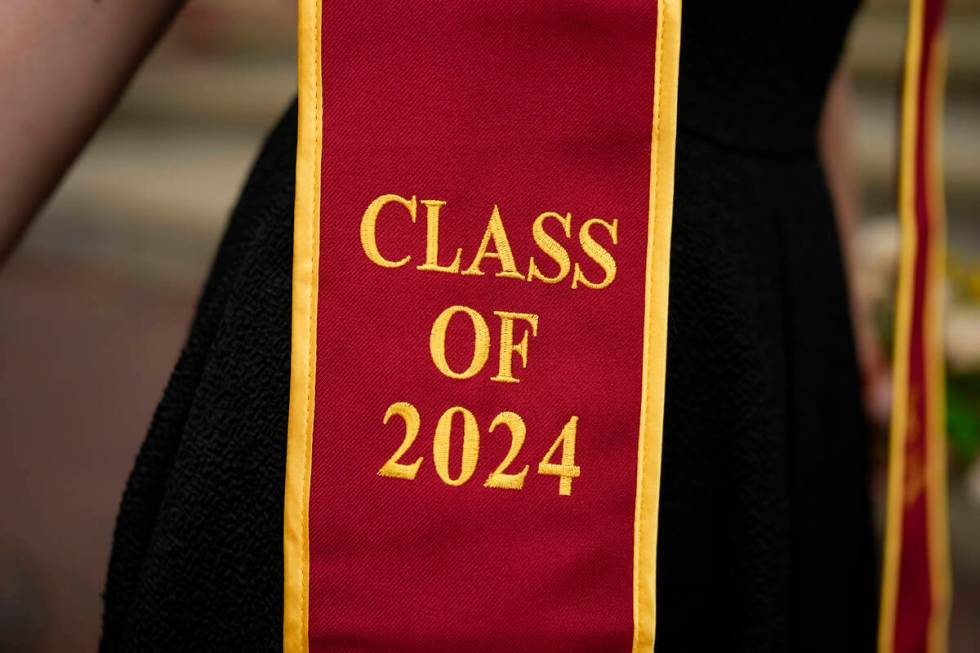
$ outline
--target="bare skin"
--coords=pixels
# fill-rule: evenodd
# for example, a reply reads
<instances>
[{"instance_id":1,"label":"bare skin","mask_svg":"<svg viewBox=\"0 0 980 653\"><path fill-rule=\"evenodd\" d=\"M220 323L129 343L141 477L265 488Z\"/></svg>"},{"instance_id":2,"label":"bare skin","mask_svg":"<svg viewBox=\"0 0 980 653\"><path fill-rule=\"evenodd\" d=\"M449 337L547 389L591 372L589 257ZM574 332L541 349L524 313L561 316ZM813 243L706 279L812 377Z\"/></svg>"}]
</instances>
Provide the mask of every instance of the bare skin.
<instances>
[{"instance_id":1,"label":"bare skin","mask_svg":"<svg viewBox=\"0 0 980 653\"><path fill-rule=\"evenodd\" d=\"M845 271L849 284L850 305L857 354L862 375L864 404L867 415L875 426L881 428L888 424L890 410L890 374L887 360L875 335L869 307L862 303L855 288L856 270L855 231L860 215L860 203L854 168L852 145L852 132L855 116L850 79L845 70L838 70L830 84L821 118L819 134L819 149L827 182L833 202Z\"/></svg>"},{"instance_id":2,"label":"bare skin","mask_svg":"<svg viewBox=\"0 0 980 653\"><path fill-rule=\"evenodd\" d=\"M182 5L184 0L3 0L0 4L0 96L3 100L0 122L0 265L7 258L17 241L83 147L117 101L134 72Z\"/></svg>"}]
</instances>

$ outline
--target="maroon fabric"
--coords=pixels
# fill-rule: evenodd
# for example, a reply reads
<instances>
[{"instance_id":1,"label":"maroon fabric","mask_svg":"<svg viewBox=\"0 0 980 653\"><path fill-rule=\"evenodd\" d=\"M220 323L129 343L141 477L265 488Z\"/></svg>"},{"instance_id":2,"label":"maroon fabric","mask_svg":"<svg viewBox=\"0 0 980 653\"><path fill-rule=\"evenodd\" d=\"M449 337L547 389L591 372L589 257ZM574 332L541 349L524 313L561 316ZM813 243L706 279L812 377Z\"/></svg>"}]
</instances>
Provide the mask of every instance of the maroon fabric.
<instances>
[{"instance_id":1,"label":"maroon fabric","mask_svg":"<svg viewBox=\"0 0 980 653\"><path fill-rule=\"evenodd\" d=\"M310 642L312 651L628 651L631 645L634 511L640 402L657 5L647 0L607 2L523 1L398 3L341 0L323 3L323 132L316 388L310 504ZM519 271L527 276L529 256L550 276L559 269L532 241L532 221L544 211L571 214L571 238L565 238L557 220L544 225L591 281L603 279L603 271L580 247L579 230L587 219L618 220L617 245L601 227L591 233L617 262L616 278L606 289L571 288L572 274L557 284L498 277L500 262L487 257L479 277L416 270L426 254L425 208L420 205L414 225L404 207L389 205L381 212L377 229L379 250L390 260L412 257L404 267L386 269L368 260L360 241L360 218L372 200L386 194L447 202L440 212L439 263L446 265L462 247L462 268L470 266L495 205L499 210ZM483 315L490 332L490 356L482 372L467 380L450 379L436 369L429 351L430 330L439 313L453 305L468 306ZM440 480L433 465L433 434L438 418L453 405L472 410L481 432L476 472L466 484L453 488ZM537 336L529 336L526 370L512 357L517 383L496 382L501 323L494 310L538 314ZM517 412L527 425L526 442L508 472L530 466L522 491L486 488L483 482L505 457L512 440L504 426L489 433L490 421L501 411ZM415 480L380 477L378 471L403 441L405 429L400 417L381 424L389 405L409 401L422 415L419 435L401 462L424 458ZM572 415L579 416L574 464L582 468L569 496L560 496L558 477L538 474L538 465ZM471 358L473 331L464 315L451 322L446 346L451 367L461 371ZM450 473L459 474L463 438L459 415L451 431ZM516 321L515 344L529 327Z\"/></svg>"},{"instance_id":2,"label":"maroon fabric","mask_svg":"<svg viewBox=\"0 0 980 653\"><path fill-rule=\"evenodd\" d=\"M936 481L928 479L928 470L933 463L930 459L928 419L934 403L942 399L926 375L931 356L943 354L931 351L925 324L930 308L937 299L931 295L941 289L931 278L936 239L941 237L941 217L934 214L935 207L930 204L930 197L938 180L933 177L932 157L935 151L934 110L936 106L933 90L934 61L944 5L943 0L925 0L923 4L923 25L915 102L916 120L914 137L913 186L913 207L915 239L909 349L907 418L905 440L906 471L903 481L903 506L894 647L895 653L923 653L927 652L928 626L935 610L930 562L939 552L930 550L930 518L927 494L937 490ZM937 427L944 434L945 422ZM943 406L937 412L943 416Z\"/></svg>"}]
</instances>

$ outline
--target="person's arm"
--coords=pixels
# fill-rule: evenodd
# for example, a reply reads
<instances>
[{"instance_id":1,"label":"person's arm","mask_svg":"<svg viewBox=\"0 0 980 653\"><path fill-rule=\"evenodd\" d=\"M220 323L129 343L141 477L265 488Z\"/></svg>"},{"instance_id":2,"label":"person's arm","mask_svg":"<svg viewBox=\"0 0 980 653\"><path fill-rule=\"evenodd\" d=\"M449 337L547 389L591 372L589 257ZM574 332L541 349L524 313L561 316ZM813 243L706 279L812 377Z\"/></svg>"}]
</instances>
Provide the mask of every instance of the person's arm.
<instances>
[{"instance_id":1,"label":"person's arm","mask_svg":"<svg viewBox=\"0 0 980 653\"><path fill-rule=\"evenodd\" d=\"M16 241L122 92L133 72L178 10L184 0L3 0L0 4L0 196L0 266L12 250Z\"/></svg>"},{"instance_id":2,"label":"person's arm","mask_svg":"<svg viewBox=\"0 0 980 653\"><path fill-rule=\"evenodd\" d=\"M850 77L845 70L839 69L831 82L824 105L819 134L819 146L822 164L834 207L850 299L850 305L856 348L862 375L865 410L875 426L884 426L889 419L890 401L890 381L887 361L877 340L869 307L865 305L856 289L857 268L855 246L855 233L860 211L860 205L852 151L852 131L855 119Z\"/></svg>"}]
</instances>

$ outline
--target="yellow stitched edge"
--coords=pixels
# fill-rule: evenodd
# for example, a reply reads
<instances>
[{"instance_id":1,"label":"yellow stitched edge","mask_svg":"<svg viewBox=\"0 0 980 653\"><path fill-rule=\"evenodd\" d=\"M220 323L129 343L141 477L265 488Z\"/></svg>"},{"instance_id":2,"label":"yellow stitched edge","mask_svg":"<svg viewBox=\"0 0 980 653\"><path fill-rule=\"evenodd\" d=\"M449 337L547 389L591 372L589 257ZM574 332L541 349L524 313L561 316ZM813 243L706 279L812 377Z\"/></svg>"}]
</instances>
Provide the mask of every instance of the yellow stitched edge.
<instances>
[{"instance_id":1,"label":"yellow stitched edge","mask_svg":"<svg viewBox=\"0 0 980 653\"><path fill-rule=\"evenodd\" d=\"M927 77L926 129L931 146L926 149L927 162L927 200L933 220L927 286L929 292L925 326L927 343L926 382L933 390L932 399L927 405L927 444L926 496L929 521L927 526L932 602L927 639L927 653L945 653L948 648L948 628L951 603L951 581L948 534L946 468L946 411L944 349L943 337L944 287L946 252L946 229L942 156L942 123L946 60L946 40L941 32L930 46L933 50Z\"/></svg>"},{"instance_id":2,"label":"yellow stitched edge","mask_svg":"<svg viewBox=\"0 0 980 653\"><path fill-rule=\"evenodd\" d=\"M308 507L312 442L316 348L316 325L319 237L319 206L322 121L321 36L321 0L298 0L298 125L292 290L291 366L285 489L284 494L284 540L283 653L304 653L308 652L309 540Z\"/></svg>"},{"instance_id":3,"label":"yellow stitched edge","mask_svg":"<svg viewBox=\"0 0 980 653\"><path fill-rule=\"evenodd\" d=\"M633 605L633 653L652 653L656 627L656 563L666 360L670 242L673 200L678 73L680 42L681 0L658 0L657 5L657 26L654 83L649 214L645 291L643 369L640 426L637 455L637 490L634 524Z\"/></svg>"},{"instance_id":4,"label":"yellow stitched edge","mask_svg":"<svg viewBox=\"0 0 980 653\"><path fill-rule=\"evenodd\" d=\"M913 284L913 269L917 243L914 209L914 158L915 152L916 100L921 52L923 0L911 0L909 6L909 19L906 43L900 152L899 196L898 200L901 232L901 246L896 306L896 321L893 360L893 404L891 420L885 534L878 643L879 653L891 653L894 647L894 639L902 524L903 484L905 469L906 420L907 416L910 330Z\"/></svg>"}]
</instances>

